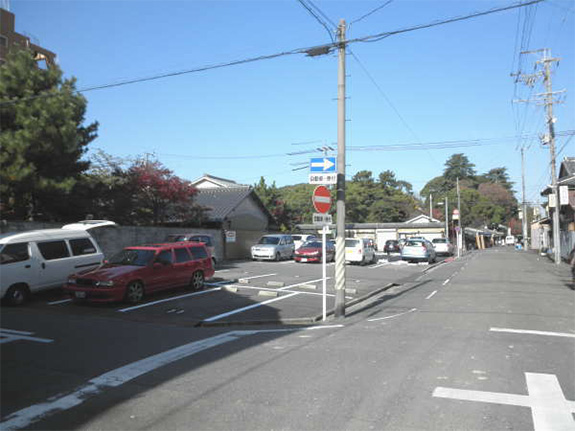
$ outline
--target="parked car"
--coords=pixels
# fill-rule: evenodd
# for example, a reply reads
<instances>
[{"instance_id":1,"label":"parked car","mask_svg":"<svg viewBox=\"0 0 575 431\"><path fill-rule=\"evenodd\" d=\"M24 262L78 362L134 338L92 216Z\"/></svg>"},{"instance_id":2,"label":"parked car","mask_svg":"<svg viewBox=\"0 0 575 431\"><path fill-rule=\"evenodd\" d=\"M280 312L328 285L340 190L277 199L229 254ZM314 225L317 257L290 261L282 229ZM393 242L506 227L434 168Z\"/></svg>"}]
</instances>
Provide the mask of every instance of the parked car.
<instances>
[{"instance_id":1,"label":"parked car","mask_svg":"<svg viewBox=\"0 0 575 431\"><path fill-rule=\"evenodd\" d=\"M33 293L47 289L61 287L69 275L82 269L98 267L104 260L104 256L98 244L86 230L104 225L109 226L116 225L112 221L93 221L80 222L72 227L68 224L61 229L47 229L24 232L7 233L0 235L0 297L5 302L11 305L20 305L26 302Z\"/></svg>"},{"instance_id":2,"label":"parked car","mask_svg":"<svg viewBox=\"0 0 575 431\"><path fill-rule=\"evenodd\" d=\"M508 245L515 245L516 240L515 236L509 235L510 236L506 236L505 240L505 244Z\"/></svg>"},{"instance_id":3,"label":"parked car","mask_svg":"<svg viewBox=\"0 0 575 431\"><path fill-rule=\"evenodd\" d=\"M290 235L278 234L274 235L265 235L261 237L257 244L251 247L251 255L253 260L274 260L278 261L282 259L292 259L295 251L294 242Z\"/></svg>"},{"instance_id":4,"label":"parked car","mask_svg":"<svg viewBox=\"0 0 575 431\"><path fill-rule=\"evenodd\" d=\"M214 268L220 260L221 262L221 258L217 252L214 241L213 236L209 234L191 233L183 233L181 234L170 234L165 237L165 242L180 242L189 241L200 242L204 243L209 252L210 252Z\"/></svg>"},{"instance_id":5,"label":"parked car","mask_svg":"<svg viewBox=\"0 0 575 431\"><path fill-rule=\"evenodd\" d=\"M431 241L435 249L437 255L443 255L452 256L454 253L454 248L453 244L448 240L450 239L442 238L435 238Z\"/></svg>"},{"instance_id":6,"label":"parked car","mask_svg":"<svg viewBox=\"0 0 575 431\"><path fill-rule=\"evenodd\" d=\"M345 257L346 263L358 263L362 265L369 263L373 263L377 262L377 258L374 247L373 247L368 239L360 238L345 238Z\"/></svg>"},{"instance_id":7,"label":"parked car","mask_svg":"<svg viewBox=\"0 0 575 431\"><path fill-rule=\"evenodd\" d=\"M292 234L291 236L293 240L295 249L296 250L300 247L305 243L309 241L315 240L318 238L314 235L306 234Z\"/></svg>"},{"instance_id":8,"label":"parked car","mask_svg":"<svg viewBox=\"0 0 575 431\"><path fill-rule=\"evenodd\" d=\"M70 275L63 288L75 301L106 302L125 301L129 303L138 303L147 295L153 292L181 287L186 287L192 290L201 290L204 286L204 280L213 276L214 272L212 261L209 252L203 243L192 242L157 244L125 248L100 267Z\"/></svg>"},{"instance_id":9,"label":"parked car","mask_svg":"<svg viewBox=\"0 0 575 431\"><path fill-rule=\"evenodd\" d=\"M322 249L322 241L313 240L305 243L299 248L295 251L294 258L295 262L322 262L323 258ZM335 260L335 244L331 241L326 241L326 261L330 262Z\"/></svg>"},{"instance_id":10,"label":"parked car","mask_svg":"<svg viewBox=\"0 0 575 431\"><path fill-rule=\"evenodd\" d=\"M401 256L402 260L411 262L416 261L427 261L428 263L432 263L436 261L436 252L433 246L429 241L420 239L409 239L405 244L401 252Z\"/></svg>"},{"instance_id":11,"label":"parked car","mask_svg":"<svg viewBox=\"0 0 575 431\"><path fill-rule=\"evenodd\" d=\"M401 250L400 244L398 240L387 240L384 246L384 250L387 254L394 253L399 253Z\"/></svg>"}]
</instances>

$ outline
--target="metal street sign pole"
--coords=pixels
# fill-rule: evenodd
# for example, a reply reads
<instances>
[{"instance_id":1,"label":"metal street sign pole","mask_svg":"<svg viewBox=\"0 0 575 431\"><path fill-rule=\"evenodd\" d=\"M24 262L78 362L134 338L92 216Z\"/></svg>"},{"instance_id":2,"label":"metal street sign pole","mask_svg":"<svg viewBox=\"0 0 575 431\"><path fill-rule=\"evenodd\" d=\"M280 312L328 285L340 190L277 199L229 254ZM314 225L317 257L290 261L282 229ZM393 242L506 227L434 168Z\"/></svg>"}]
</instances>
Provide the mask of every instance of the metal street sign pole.
<instances>
[{"instance_id":1,"label":"metal street sign pole","mask_svg":"<svg viewBox=\"0 0 575 431\"><path fill-rule=\"evenodd\" d=\"M326 321L327 317L327 299L326 301L327 293L326 282L327 282L326 259L326 235L328 227L327 225L324 225L322 229L322 297L323 321Z\"/></svg>"}]
</instances>

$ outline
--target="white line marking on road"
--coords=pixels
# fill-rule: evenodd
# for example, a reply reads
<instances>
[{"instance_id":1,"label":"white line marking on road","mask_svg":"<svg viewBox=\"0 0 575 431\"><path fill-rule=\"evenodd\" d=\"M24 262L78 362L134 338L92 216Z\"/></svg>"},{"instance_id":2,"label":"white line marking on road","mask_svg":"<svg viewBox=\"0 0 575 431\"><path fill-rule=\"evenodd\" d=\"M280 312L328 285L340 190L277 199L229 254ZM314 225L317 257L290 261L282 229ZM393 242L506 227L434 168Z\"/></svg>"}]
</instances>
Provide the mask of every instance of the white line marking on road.
<instances>
[{"instance_id":1,"label":"white line marking on road","mask_svg":"<svg viewBox=\"0 0 575 431\"><path fill-rule=\"evenodd\" d=\"M367 320L370 322L388 319L396 317L413 312L417 310L417 308L413 308L408 311L403 313L400 313L395 315L378 318L370 319Z\"/></svg>"},{"instance_id":2,"label":"white line marking on road","mask_svg":"<svg viewBox=\"0 0 575 431\"><path fill-rule=\"evenodd\" d=\"M219 270L215 270L215 272L220 272L220 273L224 272L228 272L231 270L229 269L221 269Z\"/></svg>"},{"instance_id":3,"label":"white line marking on road","mask_svg":"<svg viewBox=\"0 0 575 431\"><path fill-rule=\"evenodd\" d=\"M142 375L164 366L211 348L239 339L243 337L260 333L283 332L296 332L300 330L306 330L311 328L303 328L301 329L261 330L247 331L233 331L202 340L189 343L143 359L105 373L89 381L72 392L47 401L24 408L5 417L0 424L0 428L4 431L14 430L24 428L52 414L78 406L94 396L98 395L108 388L117 387ZM332 328L332 327L320 327L316 329Z\"/></svg>"},{"instance_id":4,"label":"white line marking on road","mask_svg":"<svg viewBox=\"0 0 575 431\"><path fill-rule=\"evenodd\" d=\"M65 303L71 302L73 300L71 299L64 299L66 300L61 300L50 302L49 301L48 305L55 305Z\"/></svg>"},{"instance_id":5,"label":"white line marking on road","mask_svg":"<svg viewBox=\"0 0 575 431\"><path fill-rule=\"evenodd\" d=\"M442 285L445 286L448 282L449 284L450 279L449 278L445 280Z\"/></svg>"},{"instance_id":6,"label":"white line marking on road","mask_svg":"<svg viewBox=\"0 0 575 431\"><path fill-rule=\"evenodd\" d=\"M295 287L302 285L316 282L324 280L322 279L324 278L321 278L317 279L304 282L302 282L290 285L277 289L278 290L282 291ZM327 280L331 279L331 277L326 277L326 281Z\"/></svg>"},{"instance_id":7,"label":"white line marking on road","mask_svg":"<svg viewBox=\"0 0 575 431\"><path fill-rule=\"evenodd\" d=\"M0 331L0 344L4 344L7 343L22 340L27 341L31 341L43 343L52 343L54 340L36 337L32 337L33 332L29 332L12 330L2 328Z\"/></svg>"},{"instance_id":8,"label":"white line marking on road","mask_svg":"<svg viewBox=\"0 0 575 431\"><path fill-rule=\"evenodd\" d=\"M3 328L0 328L0 332L1 331L14 334L23 335L33 335L34 333L35 332L23 331L15 330Z\"/></svg>"},{"instance_id":9,"label":"white line marking on road","mask_svg":"<svg viewBox=\"0 0 575 431\"><path fill-rule=\"evenodd\" d=\"M183 298L201 295L222 290L219 286L218 288L203 290L205 291L195 292L178 296L143 304L136 306L121 309L116 311L121 312L127 312L146 307Z\"/></svg>"},{"instance_id":10,"label":"white line marking on road","mask_svg":"<svg viewBox=\"0 0 575 431\"><path fill-rule=\"evenodd\" d=\"M297 292L282 296L272 299L240 308L205 319L204 320L205 322L209 322L213 321L218 320L225 317L236 314L271 303L291 297L300 294L300 292Z\"/></svg>"},{"instance_id":11,"label":"white line marking on road","mask_svg":"<svg viewBox=\"0 0 575 431\"><path fill-rule=\"evenodd\" d=\"M273 273L271 274L267 274L254 276L248 277L241 277L246 280L255 279L266 277L274 276L278 274L277 273Z\"/></svg>"},{"instance_id":12,"label":"white line marking on road","mask_svg":"<svg viewBox=\"0 0 575 431\"><path fill-rule=\"evenodd\" d=\"M429 295L425 298L428 299L429 299L434 296L437 292L437 290L434 291Z\"/></svg>"},{"instance_id":13,"label":"white line marking on road","mask_svg":"<svg viewBox=\"0 0 575 431\"><path fill-rule=\"evenodd\" d=\"M229 285L229 287L237 287L238 289L247 290L269 291L276 292L281 289L266 288L251 286L241 285L237 284L239 285ZM282 290L282 292L293 293L300 293L304 295L308 295L323 296L323 293L314 292L286 290ZM327 294L327 296L332 297L336 296L333 294ZM352 297L345 297L348 298L354 298Z\"/></svg>"},{"instance_id":14,"label":"white line marking on road","mask_svg":"<svg viewBox=\"0 0 575 431\"><path fill-rule=\"evenodd\" d=\"M296 262L292 260L287 260L289 261L280 262L280 264L293 264Z\"/></svg>"},{"instance_id":15,"label":"white line marking on road","mask_svg":"<svg viewBox=\"0 0 575 431\"><path fill-rule=\"evenodd\" d=\"M541 431L574 430L575 424L572 415L575 411L575 402L566 400L560 386L556 376L551 374L525 373L527 386L529 395L517 395L513 394L466 390L438 387L433 391L433 396L443 398L518 406L531 408L532 415L535 431Z\"/></svg>"},{"instance_id":16,"label":"white line marking on road","mask_svg":"<svg viewBox=\"0 0 575 431\"><path fill-rule=\"evenodd\" d=\"M523 334L540 335L551 336L562 337L575 338L575 334L566 333L552 332L543 331L529 330L523 330L504 328L500 328L492 327L489 331L497 332L501 332L514 333Z\"/></svg>"}]
</instances>

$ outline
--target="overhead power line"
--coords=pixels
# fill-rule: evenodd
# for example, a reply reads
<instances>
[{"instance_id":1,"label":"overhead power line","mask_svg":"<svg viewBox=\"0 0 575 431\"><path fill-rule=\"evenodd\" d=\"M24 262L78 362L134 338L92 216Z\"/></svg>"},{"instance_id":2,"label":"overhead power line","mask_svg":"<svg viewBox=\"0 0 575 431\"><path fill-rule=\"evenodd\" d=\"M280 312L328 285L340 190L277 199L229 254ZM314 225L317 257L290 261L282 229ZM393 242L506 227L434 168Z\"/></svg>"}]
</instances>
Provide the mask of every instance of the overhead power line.
<instances>
[{"instance_id":1,"label":"overhead power line","mask_svg":"<svg viewBox=\"0 0 575 431\"><path fill-rule=\"evenodd\" d=\"M333 44L335 41L333 34L333 30L329 28L325 21L321 18L316 13L312 8L311 6L307 4L304 0L297 0L317 21L317 22L325 28L329 35L332 42Z\"/></svg>"},{"instance_id":2,"label":"overhead power line","mask_svg":"<svg viewBox=\"0 0 575 431\"><path fill-rule=\"evenodd\" d=\"M349 23L350 27L353 24L358 22L364 19L378 11L382 9L394 1L395 0L388 0L383 4L377 7L369 12L358 18L354 20Z\"/></svg>"},{"instance_id":3,"label":"overhead power line","mask_svg":"<svg viewBox=\"0 0 575 431\"><path fill-rule=\"evenodd\" d=\"M310 55L314 52L328 53L339 46L340 42L334 42L334 43L295 49L278 53L225 62L213 65L209 65L185 70L165 73L147 77L137 78L79 89L75 93L81 93L124 86L139 83L152 81L177 76L250 63L277 58L290 55L302 54L306 54ZM349 44L363 42L375 42L387 37L419 30L430 28L455 22L467 20L482 16L527 6L541 2L545 0L532 0L528 2L520 3L498 8L494 8L464 16L455 17L393 31L384 32L376 34L348 40L342 43ZM33 96L0 102L0 107L45 97L51 97L59 94L54 92L47 92Z\"/></svg>"}]
</instances>

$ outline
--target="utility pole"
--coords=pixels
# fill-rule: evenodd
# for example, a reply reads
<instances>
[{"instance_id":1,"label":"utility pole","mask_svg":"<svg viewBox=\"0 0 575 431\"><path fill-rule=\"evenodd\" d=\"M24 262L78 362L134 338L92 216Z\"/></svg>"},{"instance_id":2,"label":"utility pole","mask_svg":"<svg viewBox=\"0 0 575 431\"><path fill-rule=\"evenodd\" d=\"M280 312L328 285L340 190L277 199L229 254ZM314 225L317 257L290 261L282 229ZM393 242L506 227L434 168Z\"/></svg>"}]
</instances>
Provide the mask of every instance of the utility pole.
<instances>
[{"instance_id":1,"label":"utility pole","mask_svg":"<svg viewBox=\"0 0 575 431\"><path fill-rule=\"evenodd\" d=\"M445 196L445 236L449 241L449 235L448 216L449 212L448 207L448 198L449 197Z\"/></svg>"},{"instance_id":2,"label":"utility pole","mask_svg":"<svg viewBox=\"0 0 575 431\"><path fill-rule=\"evenodd\" d=\"M548 134L542 138L544 145L549 143L550 154L551 176L551 186L553 198L555 205L553 213L553 241L554 261L557 265L561 263L561 251L559 217L560 206L557 179L556 170L555 136L554 125L556 120L553 116L553 103L560 103L552 98L556 94L563 93L565 90L553 92L551 78L551 64L559 62L560 59L551 57L549 48L544 48L538 50L521 52L521 54L529 54L542 53L541 59L536 61L536 65L543 65L543 70L531 75L523 74L512 74L519 80L532 87L538 78L542 77L545 85L545 93L535 94L536 100L518 100L515 102L543 102L546 108L546 120L548 128Z\"/></svg>"},{"instance_id":3,"label":"utility pole","mask_svg":"<svg viewBox=\"0 0 575 431\"><path fill-rule=\"evenodd\" d=\"M463 241L464 236L462 237L463 233L461 229L461 220L462 216L461 205L460 196L459 179L457 176L457 203L458 201L457 207L459 212L458 225L457 246L457 255L459 259L461 256L461 248Z\"/></svg>"},{"instance_id":4,"label":"utility pole","mask_svg":"<svg viewBox=\"0 0 575 431\"><path fill-rule=\"evenodd\" d=\"M429 202L430 204L429 209L429 213L431 219L433 216L432 210L433 204L433 198L431 193L429 196Z\"/></svg>"},{"instance_id":5,"label":"utility pole","mask_svg":"<svg viewBox=\"0 0 575 431\"><path fill-rule=\"evenodd\" d=\"M526 194L525 181L525 161L524 148L522 145L521 149L522 169L522 213L523 211L522 224L523 244L526 250L528 248L528 237L527 214Z\"/></svg>"},{"instance_id":6,"label":"utility pole","mask_svg":"<svg viewBox=\"0 0 575 431\"><path fill-rule=\"evenodd\" d=\"M345 140L346 136L346 64L346 54L345 33L346 27L345 20L341 19L338 29L339 53L338 76L338 143L337 172L336 208L337 212L336 225L336 254L335 277L335 299L334 318L341 318L345 317L345 288L346 284L345 275L346 270L345 265L345 162L346 144Z\"/></svg>"}]
</instances>

